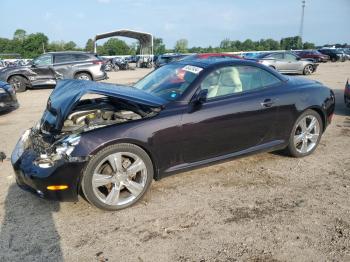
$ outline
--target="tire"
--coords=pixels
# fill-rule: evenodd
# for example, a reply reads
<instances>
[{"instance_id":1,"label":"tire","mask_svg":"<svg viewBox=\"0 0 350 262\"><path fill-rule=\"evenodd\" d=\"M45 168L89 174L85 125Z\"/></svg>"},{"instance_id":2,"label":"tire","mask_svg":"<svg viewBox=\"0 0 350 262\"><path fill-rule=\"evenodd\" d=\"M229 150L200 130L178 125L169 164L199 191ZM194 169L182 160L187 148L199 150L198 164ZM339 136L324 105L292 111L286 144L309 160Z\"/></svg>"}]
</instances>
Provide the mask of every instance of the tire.
<instances>
[{"instance_id":1,"label":"tire","mask_svg":"<svg viewBox=\"0 0 350 262\"><path fill-rule=\"evenodd\" d=\"M334 57L332 57L331 60L332 62L336 62L338 60Z\"/></svg>"},{"instance_id":2,"label":"tire","mask_svg":"<svg viewBox=\"0 0 350 262\"><path fill-rule=\"evenodd\" d=\"M300 157L304 157L311 154L317 147L319 143L322 136L323 128L323 123L320 115L316 111L308 109L296 120L289 138L289 143L285 151L291 156L299 158ZM310 126L311 128L311 123L314 119L316 120L314 129L307 131ZM303 119L307 119L305 123L305 130L301 129Z\"/></svg>"},{"instance_id":3,"label":"tire","mask_svg":"<svg viewBox=\"0 0 350 262\"><path fill-rule=\"evenodd\" d=\"M82 72L84 73L77 73L74 77L75 79L84 80L88 80L86 81L92 80L92 78L90 74L86 73Z\"/></svg>"},{"instance_id":4,"label":"tire","mask_svg":"<svg viewBox=\"0 0 350 262\"><path fill-rule=\"evenodd\" d=\"M314 71L314 69L312 65L310 64L309 64L305 66L303 70L303 74L305 75L309 75L313 73Z\"/></svg>"},{"instance_id":5,"label":"tire","mask_svg":"<svg viewBox=\"0 0 350 262\"><path fill-rule=\"evenodd\" d=\"M100 209L112 211L123 209L131 206L140 200L146 193L153 179L154 174L152 161L146 152L142 149L134 144L123 143L109 146L96 154L89 162L84 170L81 182L81 187L85 197L91 204ZM132 171L136 172L131 179ZM128 165L126 168L124 165Z\"/></svg>"},{"instance_id":6,"label":"tire","mask_svg":"<svg viewBox=\"0 0 350 262\"><path fill-rule=\"evenodd\" d=\"M9 83L13 86L17 93L18 92L22 92L26 91L27 85L28 85L28 81L25 77L16 75L18 76L13 76L9 78L8 83Z\"/></svg>"}]
</instances>

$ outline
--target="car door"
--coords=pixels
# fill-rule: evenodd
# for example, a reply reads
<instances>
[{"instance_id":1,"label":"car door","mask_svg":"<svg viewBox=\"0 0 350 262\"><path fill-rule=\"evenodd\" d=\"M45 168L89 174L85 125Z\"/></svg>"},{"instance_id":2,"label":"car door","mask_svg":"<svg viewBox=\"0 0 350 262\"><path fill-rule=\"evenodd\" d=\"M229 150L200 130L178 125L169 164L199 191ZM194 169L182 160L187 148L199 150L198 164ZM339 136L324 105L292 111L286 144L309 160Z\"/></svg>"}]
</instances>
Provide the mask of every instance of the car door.
<instances>
[{"instance_id":1,"label":"car door","mask_svg":"<svg viewBox=\"0 0 350 262\"><path fill-rule=\"evenodd\" d=\"M286 64L283 58L284 58L283 53L274 53L270 55L269 54L268 59L273 59L273 62L272 67L273 65L275 69L279 71L283 71L286 70Z\"/></svg>"},{"instance_id":2,"label":"car door","mask_svg":"<svg viewBox=\"0 0 350 262\"><path fill-rule=\"evenodd\" d=\"M54 69L59 75L62 79L69 79L73 78L73 73L72 64L75 59L73 54L65 53L61 53L57 54L54 54L54 62L53 67Z\"/></svg>"},{"instance_id":3,"label":"car door","mask_svg":"<svg viewBox=\"0 0 350 262\"><path fill-rule=\"evenodd\" d=\"M30 76L30 79L32 86L47 85L55 85L56 83L56 77L54 72L52 69L53 60L51 54L44 54L33 60L33 64L30 70L34 72L33 76Z\"/></svg>"},{"instance_id":4,"label":"car door","mask_svg":"<svg viewBox=\"0 0 350 262\"><path fill-rule=\"evenodd\" d=\"M293 54L289 53L285 53L284 55L285 67L286 72L292 73L296 73L296 72L300 71L301 64L298 58L298 57Z\"/></svg>"},{"instance_id":5,"label":"car door","mask_svg":"<svg viewBox=\"0 0 350 262\"><path fill-rule=\"evenodd\" d=\"M182 128L183 158L186 163L190 163L233 153L254 148L254 147L273 140L271 136L271 131L276 123L277 115L277 106L274 105L278 98L273 94L273 88L281 84L282 81L266 70L253 66L231 66L227 67L223 67L210 73L203 81L201 85L201 89L208 89L208 100L195 110L190 110L183 115L182 122Z\"/></svg>"}]
</instances>

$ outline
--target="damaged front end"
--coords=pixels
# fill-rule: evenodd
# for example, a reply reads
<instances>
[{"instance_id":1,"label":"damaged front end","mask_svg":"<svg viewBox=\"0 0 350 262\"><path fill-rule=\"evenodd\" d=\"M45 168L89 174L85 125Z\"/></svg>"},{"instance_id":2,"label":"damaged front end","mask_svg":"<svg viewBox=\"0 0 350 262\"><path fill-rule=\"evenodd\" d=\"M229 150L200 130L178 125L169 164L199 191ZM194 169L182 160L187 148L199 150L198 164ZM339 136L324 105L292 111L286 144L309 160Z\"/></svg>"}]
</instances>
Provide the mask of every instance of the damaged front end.
<instances>
[{"instance_id":1,"label":"damaged front end","mask_svg":"<svg viewBox=\"0 0 350 262\"><path fill-rule=\"evenodd\" d=\"M11 160L16 173L17 184L46 198L65 200L76 200L81 171L89 159L89 156L74 155L74 150L79 144L82 136L88 132L111 125L118 125L132 121L137 121L157 115L162 109L164 102L161 98L155 97L136 88L97 83L89 81L63 80L56 87L50 96L47 106L42 118L37 125L25 132L18 142L12 154ZM61 191L51 191L57 186L65 189Z\"/></svg>"}]
</instances>

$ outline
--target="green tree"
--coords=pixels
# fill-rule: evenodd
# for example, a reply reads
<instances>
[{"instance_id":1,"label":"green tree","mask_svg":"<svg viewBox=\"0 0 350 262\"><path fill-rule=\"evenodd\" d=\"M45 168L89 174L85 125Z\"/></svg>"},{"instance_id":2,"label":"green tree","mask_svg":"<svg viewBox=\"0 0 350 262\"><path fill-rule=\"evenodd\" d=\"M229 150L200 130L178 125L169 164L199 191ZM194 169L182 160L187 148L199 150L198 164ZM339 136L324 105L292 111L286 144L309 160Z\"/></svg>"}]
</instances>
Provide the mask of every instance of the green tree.
<instances>
[{"instance_id":1,"label":"green tree","mask_svg":"<svg viewBox=\"0 0 350 262\"><path fill-rule=\"evenodd\" d=\"M26 31L22 29L17 29L14 34L13 39L16 40L23 42L26 37Z\"/></svg>"},{"instance_id":2,"label":"green tree","mask_svg":"<svg viewBox=\"0 0 350 262\"><path fill-rule=\"evenodd\" d=\"M303 45L303 49L315 49L315 44L313 43L308 42L304 42Z\"/></svg>"},{"instance_id":3,"label":"green tree","mask_svg":"<svg viewBox=\"0 0 350 262\"><path fill-rule=\"evenodd\" d=\"M156 38L156 36L153 40L154 50L154 54L158 55L160 54L164 54L166 52L166 48L162 38Z\"/></svg>"},{"instance_id":4,"label":"green tree","mask_svg":"<svg viewBox=\"0 0 350 262\"><path fill-rule=\"evenodd\" d=\"M280 42L281 48L282 49L287 50L291 50L291 49L295 50L298 49L302 49L302 42L300 37L298 36L293 36L295 37L290 37L282 38Z\"/></svg>"},{"instance_id":5,"label":"green tree","mask_svg":"<svg viewBox=\"0 0 350 262\"><path fill-rule=\"evenodd\" d=\"M24 57L32 58L37 56L43 53L45 48L48 46L48 38L45 34L41 33L34 33L36 34L31 34L27 36L23 43L23 50L21 54Z\"/></svg>"},{"instance_id":6,"label":"green tree","mask_svg":"<svg viewBox=\"0 0 350 262\"><path fill-rule=\"evenodd\" d=\"M107 55L126 55L130 54L130 47L122 40L115 38L110 38L108 41L103 44L102 53L100 54Z\"/></svg>"},{"instance_id":7,"label":"green tree","mask_svg":"<svg viewBox=\"0 0 350 262\"><path fill-rule=\"evenodd\" d=\"M93 52L94 50L94 41L92 39L88 39L88 40L85 46L85 51L89 52Z\"/></svg>"},{"instance_id":8,"label":"green tree","mask_svg":"<svg viewBox=\"0 0 350 262\"><path fill-rule=\"evenodd\" d=\"M186 39L181 39L177 41L176 42L175 46L174 51L180 53L184 53L188 52L188 40Z\"/></svg>"},{"instance_id":9,"label":"green tree","mask_svg":"<svg viewBox=\"0 0 350 262\"><path fill-rule=\"evenodd\" d=\"M220 42L220 48L224 51L229 51L231 48L231 43L230 39L227 38L223 40Z\"/></svg>"},{"instance_id":10,"label":"green tree","mask_svg":"<svg viewBox=\"0 0 350 262\"><path fill-rule=\"evenodd\" d=\"M75 50L77 46L75 42L71 41L68 42L64 44L64 50L68 51Z\"/></svg>"}]
</instances>

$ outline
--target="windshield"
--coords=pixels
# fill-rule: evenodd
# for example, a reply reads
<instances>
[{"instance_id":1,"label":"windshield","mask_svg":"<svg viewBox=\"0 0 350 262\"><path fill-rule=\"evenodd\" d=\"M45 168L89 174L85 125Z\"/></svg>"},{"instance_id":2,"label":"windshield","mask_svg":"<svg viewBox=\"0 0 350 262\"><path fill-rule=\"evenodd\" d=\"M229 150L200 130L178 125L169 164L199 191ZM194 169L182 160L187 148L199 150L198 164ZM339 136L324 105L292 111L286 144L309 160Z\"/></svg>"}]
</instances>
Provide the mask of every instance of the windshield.
<instances>
[{"instance_id":1,"label":"windshield","mask_svg":"<svg viewBox=\"0 0 350 262\"><path fill-rule=\"evenodd\" d=\"M171 101L175 100L181 96L191 83L195 80L197 76L203 69L199 67L189 65L177 64L168 64L154 71L142 79L134 85L135 88L140 89L146 92L165 99Z\"/></svg>"}]
</instances>

